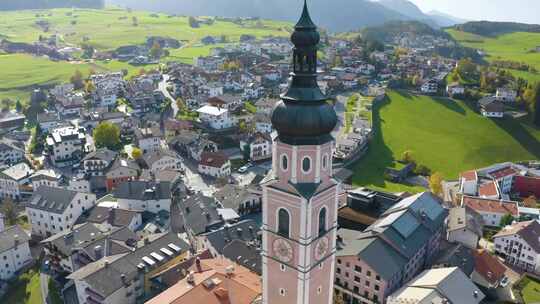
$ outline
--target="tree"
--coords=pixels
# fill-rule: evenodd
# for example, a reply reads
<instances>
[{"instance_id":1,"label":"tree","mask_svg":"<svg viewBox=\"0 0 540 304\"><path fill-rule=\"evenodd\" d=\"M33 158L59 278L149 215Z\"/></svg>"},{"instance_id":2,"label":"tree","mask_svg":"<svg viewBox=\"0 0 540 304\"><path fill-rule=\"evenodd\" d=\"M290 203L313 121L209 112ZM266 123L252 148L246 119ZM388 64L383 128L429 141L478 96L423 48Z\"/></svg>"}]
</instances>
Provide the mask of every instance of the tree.
<instances>
[{"instance_id":1,"label":"tree","mask_svg":"<svg viewBox=\"0 0 540 304\"><path fill-rule=\"evenodd\" d=\"M533 195L524 200L523 203L524 206L530 208L536 208L537 206L537 200L535 196Z\"/></svg>"},{"instance_id":2,"label":"tree","mask_svg":"<svg viewBox=\"0 0 540 304\"><path fill-rule=\"evenodd\" d=\"M402 161L406 163L413 163L415 162L414 158L413 151L409 150L403 152L401 160Z\"/></svg>"},{"instance_id":3,"label":"tree","mask_svg":"<svg viewBox=\"0 0 540 304\"><path fill-rule=\"evenodd\" d=\"M440 196L441 196L443 192L442 185L443 178L441 174L437 172L436 172L429 177L429 185L431 190L435 195Z\"/></svg>"},{"instance_id":4,"label":"tree","mask_svg":"<svg viewBox=\"0 0 540 304\"><path fill-rule=\"evenodd\" d=\"M10 226L15 225L17 220L17 212L15 208L15 206L12 200L8 198L4 200L2 205L0 209L0 212L4 215L7 222L7 225Z\"/></svg>"},{"instance_id":5,"label":"tree","mask_svg":"<svg viewBox=\"0 0 540 304\"><path fill-rule=\"evenodd\" d=\"M17 112L20 113L22 112L23 108L23 107L20 100L18 98L15 105L15 107Z\"/></svg>"},{"instance_id":6,"label":"tree","mask_svg":"<svg viewBox=\"0 0 540 304\"><path fill-rule=\"evenodd\" d=\"M82 89L84 86L83 74L78 70L76 70L74 74L74 75L71 76L70 81L74 86L75 89L78 90Z\"/></svg>"},{"instance_id":7,"label":"tree","mask_svg":"<svg viewBox=\"0 0 540 304\"><path fill-rule=\"evenodd\" d=\"M245 161L249 161L250 160L251 152L251 146L249 144L245 144L243 148L243 158Z\"/></svg>"},{"instance_id":8,"label":"tree","mask_svg":"<svg viewBox=\"0 0 540 304\"><path fill-rule=\"evenodd\" d=\"M150 50L150 55L154 58L159 59L162 55L163 51L161 45L155 40Z\"/></svg>"},{"instance_id":9,"label":"tree","mask_svg":"<svg viewBox=\"0 0 540 304\"><path fill-rule=\"evenodd\" d=\"M86 93L90 94L94 92L96 89L96 88L93 82L89 80L88 79L85 83L84 89Z\"/></svg>"},{"instance_id":10,"label":"tree","mask_svg":"<svg viewBox=\"0 0 540 304\"><path fill-rule=\"evenodd\" d=\"M469 59L463 59L458 62L457 70L456 68L456 70L462 79L471 79L477 76L477 68L475 64Z\"/></svg>"},{"instance_id":11,"label":"tree","mask_svg":"<svg viewBox=\"0 0 540 304\"><path fill-rule=\"evenodd\" d=\"M142 150L140 148L134 147L132 150L132 155L133 159L137 160L141 158L143 155Z\"/></svg>"},{"instance_id":12,"label":"tree","mask_svg":"<svg viewBox=\"0 0 540 304\"><path fill-rule=\"evenodd\" d=\"M190 16L188 20L188 22L191 28L199 28L199 26L200 26L198 21L192 16Z\"/></svg>"},{"instance_id":13,"label":"tree","mask_svg":"<svg viewBox=\"0 0 540 304\"><path fill-rule=\"evenodd\" d=\"M110 123L106 122L102 122L95 128L93 132L93 136L95 144L99 149L105 147L112 150L118 150L120 145L120 129L117 125Z\"/></svg>"},{"instance_id":14,"label":"tree","mask_svg":"<svg viewBox=\"0 0 540 304\"><path fill-rule=\"evenodd\" d=\"M12 99L8 98L3 98L5 99L2 99L0 103L1 103L1 107L2 111L7 111L11 109L15 104L15 103Z\"/></svg>"},{"instance_id":15,"label":"tree","mask_svg":"<svg viewBox=\"0 0 540 304\"><path fill-rule=\"evenodd\" d=\"M334 295L334 299L333 304L345 304L345 299L344 301L342 293L337 293L337 291Z\"/></svg>"},{"instance_id":16,"label":"tree","mask_svg":"<svg viewBox=\"0 0 540 304\"><path fill-rule=\"evenodd\" d=\"M503 216L500 221L500 227L504 227L510 225L511 225L514 220L514 218L511 214L507 214Z\"/></svg>"}]
</instances>

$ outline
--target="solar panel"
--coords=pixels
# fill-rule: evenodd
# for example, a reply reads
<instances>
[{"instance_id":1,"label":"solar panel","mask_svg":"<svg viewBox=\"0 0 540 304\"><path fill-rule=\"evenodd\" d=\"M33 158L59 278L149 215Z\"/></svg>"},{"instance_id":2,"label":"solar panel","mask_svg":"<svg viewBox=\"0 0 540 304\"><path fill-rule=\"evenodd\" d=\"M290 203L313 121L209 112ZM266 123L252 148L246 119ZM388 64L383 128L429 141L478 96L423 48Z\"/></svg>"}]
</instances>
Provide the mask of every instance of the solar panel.
<instances>
[{"instance_id":1,"label":"solar panel","mask_svg":"<svg viewBox=\"0 0 540 304\"><path fill-rule=\"evenodd\" d=\"M146 256L145 256L141 259L149 265L152 266L156 264L155 261L154 261L150 258Z\"/></svg>"},{"instance_id":2,"label":"solar panel","mask_svg":"<svg viewBox=\"0 0 540 304\"><path fill-rule=\"evenodd\" d=\"M181 248L171 243L167 245L169 246L168 247L172 249L177 252L180 252Z\"/></svg>"},{"instance_id":3,"label":"solar panel","mask_svg":"<svg viewBox=\"0 0 540 304\"><path fill-rule=\"evenodd\" d=\"M150 255L155 259L160 262L164 260L164 257L154 252L153 251Z\"/></svg>"},{"instance_id":4,"label":"solar panel","mask_svg":"<svg viewBox=\"0 0 540 304\"><path fill-rule=\"evenodd\" d=\"M161 248L160 251L165 254L169 256L172 256L173 254L173 252L172 252L166 248Z\"/></svg>"}]
</instances>

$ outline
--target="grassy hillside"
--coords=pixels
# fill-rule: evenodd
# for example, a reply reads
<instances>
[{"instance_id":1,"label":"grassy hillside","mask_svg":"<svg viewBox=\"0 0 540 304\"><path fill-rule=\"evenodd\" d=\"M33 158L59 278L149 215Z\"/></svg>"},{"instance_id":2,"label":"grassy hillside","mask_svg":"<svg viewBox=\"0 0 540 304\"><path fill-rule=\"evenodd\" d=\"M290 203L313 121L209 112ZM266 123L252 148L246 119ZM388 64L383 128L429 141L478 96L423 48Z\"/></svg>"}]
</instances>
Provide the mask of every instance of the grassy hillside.
<instances>
[{"instance_id":1,"label":"grassy hillside","mask_svg":"<svg viewBox=\"0 0 540 304\"><path fill-rule=\"evenodd\" d=\"M403 92L391 91L386 100L374 106L373 121L376 132L368 153L355 167L354 184L363 185L393 191L418 191L420 189L386 182L383 177L385 168L391 164L394 159L399 159L404 151L412 150L417 162L443 174L448 179L456 178L461 171L506 161L515 161L540 158L540 130L524 121L516 121L511 119L493 120L480 116L464 103L443 98L436 98L410 95Z\"/></svg>"},{"instance_id":2,"label":"grassy hillside","mask_svg":"<svg viewBox=\"0 0 540 304\"><path fill-rule=\"evenodd\" d=\"M540 45L540 33L516 32L493 37L482 36L466 32L458 31L454 29L448 29L447 32L464 45L473 48L482 50L488 54L487 61L506 60L526 63L540 70L540 52L530 52ZM516 76L522 77L534 81L540 81L540 73L532 73L520 71L513 71Z\"/></svg>"},{"instance_id":3,"label":"grassy hillside","mask_svg":"<svg viewBox=\"0 0 540 304\"><path fill-rule=\"evenodd\" d=\"M113 8L104 10L82 9L63 9L4 12L0 13L0 33L10 40L20 42L32 42L37 40L40 35L46 36L56 33L61 34L66 42L77 45L83 42L83 38L88 39L88 43L101 50L109 50L125 45L143 43L148 36L165 36L192 43L207 35L226 35L230 41L238 40L241 34L250 34L259 37L271 35L278 36L288 35L287 29L290 25L284 22L268 21L263 21L263 27L259 29L254 21L241 26L231 22L216 21L213 25L203 25L199 28L190 28L187 17L170 17L164 14L157 14L135 11L130 13L123 9ZM49 21L50 27L49 32L45 33L34 24L39 20ZM133 25L134 16L137 20L138 26Z\"/></svg>"},{"instance_id":4,"label":"grassy hillside","mask_svg":"<svg viewBox=\"0 0 540 304\"><path fill-rule=\"evenodd\" d=\"M0 12L0 39L4 38L16 42L34 43L41 36L47 37L56 33L61 35L67 44L77 46L84 42L92 45L99 50L111 50L120 46L145 43L147 36L164 36L183 41L184 48L170 50L170 56L162 59L162 61L180 61L192 64L194 57L209 54L211 49L217 45L206 46L200 45L200 39L209 35L215 36L226 35L230 42L238 41L242 34L249 34L261 38L265 36L289 36L290 23L262 20L262 25L255 22L247 22L241 25L231 22L217 21L212 25L203 25L199 28L190 28L187 17L170 17L164 14L154 14L147 12L131 12L117 8L104 9L106 10L76 9L28 10L24 11ZM43 58L20 54L4 55L0 54L0 98L9 97L26 101L32 88L38 85L53 85L67 80L77 69L86 74L90 68L99 71L116 71L127 68L131 73L141 69L118 61L85 63L53 62ZM35 25L36 21L46 21L51 25L47 32ZM134 16L137 21L137 26L132 25Z\"/></svg>"}]
</instances>

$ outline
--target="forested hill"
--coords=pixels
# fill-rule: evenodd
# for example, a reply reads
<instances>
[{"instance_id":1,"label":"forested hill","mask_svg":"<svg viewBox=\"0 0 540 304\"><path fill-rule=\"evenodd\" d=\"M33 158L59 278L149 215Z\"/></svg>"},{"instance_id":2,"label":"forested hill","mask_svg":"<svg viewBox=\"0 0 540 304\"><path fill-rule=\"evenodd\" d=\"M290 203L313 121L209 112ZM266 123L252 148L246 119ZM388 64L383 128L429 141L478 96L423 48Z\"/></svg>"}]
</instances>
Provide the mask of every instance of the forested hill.
<instances>
[{"instance_id":1,"label":"forested hill","mask_svg":"<svg viewBox=\"0 0 540 304\"><path fill-rule=\"evenodd\" d=\"M105 0L0 0L0 11L14 10L35 9L65 8L77 7L78 8L103 8L105 4Z\"/></svg>"},{"instance_id":2,"label":"forested hill","mask_svg":"<svg viewBox=\"0 0 540 304\"><path fill-rule=\"evenodd\" d=\"M501 22L479 21L469 22L462 24L454 26L455 29L464 32L466 32L483 36L492 36L492 37L504 34L516 32L531 32L540 33L540 25L534 24L529 24L509 22Z\"/></svg>"},{"instance_id":3,"label":"forested hill","mask_svg":"<svg viewBox=\"0 0 540 304\"><path fill-rule=\"evenodd\" d=\"M403 33L410 33L418 36L427 35L444 38L451 40L451 36L442 30L435 29L424 23L417 21L390 21L382 25L364 28L359 32L364 40L377 40L381 42L390 42L397 36Z\"/></svg>"}]
</instances>

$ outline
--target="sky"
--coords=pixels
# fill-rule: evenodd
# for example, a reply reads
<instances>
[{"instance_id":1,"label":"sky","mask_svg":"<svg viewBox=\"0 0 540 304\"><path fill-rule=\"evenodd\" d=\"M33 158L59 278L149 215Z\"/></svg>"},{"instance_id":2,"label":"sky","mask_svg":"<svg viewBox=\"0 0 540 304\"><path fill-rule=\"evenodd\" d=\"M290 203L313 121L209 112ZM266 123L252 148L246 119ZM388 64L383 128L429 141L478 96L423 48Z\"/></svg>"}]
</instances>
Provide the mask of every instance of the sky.
<instances>
[{"instance_id":1,"label":"sky","mask_svg":"<svg viewBox=\"0 0 540 304\"><path fill-rule=\"evenodd\" d=\"M426 12L436 10L459 18L472 20L511 21L529 23L540 24L540 0L409 0Z\"/></svg>"}]
</instances>

